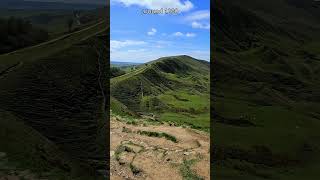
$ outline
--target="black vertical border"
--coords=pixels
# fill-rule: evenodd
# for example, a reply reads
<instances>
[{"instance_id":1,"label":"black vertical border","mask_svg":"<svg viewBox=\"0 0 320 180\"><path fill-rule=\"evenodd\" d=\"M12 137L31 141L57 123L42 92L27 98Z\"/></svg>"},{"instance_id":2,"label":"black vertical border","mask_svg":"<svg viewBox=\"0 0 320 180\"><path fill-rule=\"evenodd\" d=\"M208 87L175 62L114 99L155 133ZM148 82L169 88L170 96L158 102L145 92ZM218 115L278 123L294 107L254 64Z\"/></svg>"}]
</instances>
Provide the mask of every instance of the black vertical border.
<instances>
[{"instance_id":1,"label":"black vertical border","mask_svg":"<svg viewBox=\"0 0 320 180\"><path fill-rule=\"evenodd\" d=\"M110 7L110 0L105 0L107 1L107 5L106 10L107 10L106 14L107 18L107 25L109 26L107 29L108 38L106 39L107 41L107 52L108 52L107 56L108 62L106 63L108 67L106 68L107 70L107 75L106 94L108 98L106 101L107 102L106 107L107 116L106 123L106 152L106 159L107 157L106 164L107 162L106 169L106 179L110 179L110 35L111 37L110 30Z\"/></svg>"}]
</instances>

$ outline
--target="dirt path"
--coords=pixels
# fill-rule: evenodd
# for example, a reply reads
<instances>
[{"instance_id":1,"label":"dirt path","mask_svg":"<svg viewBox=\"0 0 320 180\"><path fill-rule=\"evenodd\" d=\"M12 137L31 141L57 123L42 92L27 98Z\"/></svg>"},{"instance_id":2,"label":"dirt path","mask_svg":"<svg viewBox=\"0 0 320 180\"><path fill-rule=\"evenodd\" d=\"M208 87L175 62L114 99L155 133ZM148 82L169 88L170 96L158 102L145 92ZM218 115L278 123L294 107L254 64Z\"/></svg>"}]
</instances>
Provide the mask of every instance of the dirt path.
<instances>
[{"instance_id":1,"label":"dirt path","mask_svg":"<svg viewBox=\"0 0 320 180\"><path fill-rule=\"evenodd\" d=\"M169 126L165 124L161 125L135 125L129 124L121 120L120 118L113 117L110 119L111 133L111 144L110 157L111 155L110 167L111 179L115 180L126 179L159 179L168 180L173 179L175 180L184 179L184 177L195 177L192 179L209 179L210 171L209 149L210 143L209 137L206 133L186 128Z\"/></svg>"}]
</instances>

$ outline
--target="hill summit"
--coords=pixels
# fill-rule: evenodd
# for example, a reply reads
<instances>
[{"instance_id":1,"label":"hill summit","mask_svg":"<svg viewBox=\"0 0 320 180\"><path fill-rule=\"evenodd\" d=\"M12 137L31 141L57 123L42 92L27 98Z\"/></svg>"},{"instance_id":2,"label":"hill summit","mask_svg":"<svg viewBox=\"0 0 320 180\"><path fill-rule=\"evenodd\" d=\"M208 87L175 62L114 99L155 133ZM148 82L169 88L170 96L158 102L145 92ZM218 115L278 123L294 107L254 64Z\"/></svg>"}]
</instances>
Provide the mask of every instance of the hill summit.
<instances>
[{"instance_id":1,"label":"hill summit","mask_svg":"<svg viewBox=\"0 0 320 180\"><path fill-rule=\"evenodd\" d=\"M137 66L136 70L115 78L111 79L111 95L126 106L133 111L141 111L143 106L142 103L144 98L150 96L156 96L164 93L167 91L171 91L181 89L197 92L208 92L208 83L210 64L206 61L196 59L185 55L177 56L163 57L153 61Z\"/></svg>"}]
</instances>

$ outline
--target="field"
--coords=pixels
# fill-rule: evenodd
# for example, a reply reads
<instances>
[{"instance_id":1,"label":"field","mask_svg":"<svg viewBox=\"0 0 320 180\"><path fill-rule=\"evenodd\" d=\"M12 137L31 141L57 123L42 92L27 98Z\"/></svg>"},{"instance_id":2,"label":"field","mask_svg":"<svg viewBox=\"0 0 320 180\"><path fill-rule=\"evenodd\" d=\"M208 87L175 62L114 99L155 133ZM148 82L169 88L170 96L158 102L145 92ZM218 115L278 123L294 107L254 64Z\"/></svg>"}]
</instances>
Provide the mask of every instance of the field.
<instances>
[{"instance_id":1,"label":"field","mask_svg":"<svg viewBox=\"0 0 320 180\"><path fill-rule=\"evenodd\" d=\"M194 94L189 94L185 92L179 92L171 91L173 92L168 92L159 96L159 100L168 104L172 110L171 112L165 112L160 114L160 120L169 122L173 122L179 125L190 125L191 127L205 130L209 132L210 128L210 120L209 108L210 104L208 100L210 95L206 94L202 95Z\"/></svg>"}]
</instances>

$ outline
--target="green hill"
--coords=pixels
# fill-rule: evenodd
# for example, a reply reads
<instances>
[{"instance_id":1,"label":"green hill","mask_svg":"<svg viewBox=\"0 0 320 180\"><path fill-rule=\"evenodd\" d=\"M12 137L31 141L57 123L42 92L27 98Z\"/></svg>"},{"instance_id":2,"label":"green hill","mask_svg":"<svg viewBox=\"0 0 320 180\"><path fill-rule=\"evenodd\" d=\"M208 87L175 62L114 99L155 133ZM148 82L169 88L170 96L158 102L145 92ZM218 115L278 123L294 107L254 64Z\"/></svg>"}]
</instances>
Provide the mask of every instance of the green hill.
<instances>
[{"instance_id":1,"label":"green hill","mask_svg":"<svg viewBox=\"0 0 320 180\"><path fill-rule=\"evenodd\" d=\"M21 19L32 24L34 28L39 28L48 32L49 38L53 39L65 34L69 34L68 20L73 19L72 31L77 31L86 27L94 24L104 19L106 15L107 9L106 7L101 7L96 9L90 9L86 10L82 9L70 9L66 8L58 9L40 9L36 10L28 9L1 9L0 16L3 19L9 19L13 17L17 19ZM0 24L0 31L2 32L1 36L4 36L5 34L3 31L8 29L3 29Z\"/></svg>"},{"instance_id":2,"label":"green hill","mask_svg":"<svg viewBox=\"0 0 320 180\"><path fill-rule=\"evenodd\" d=\"M214 159L216 165L212 171L215 177L221 179L315 179L319 165L318 161L320 157L319 151L320 145L317 140L320 136L318 132L320 115L319 50L320 43L319 38L319 13L315 9L319 9L320 4L313 1L303 1L304 7L299 9L296 4L300 1L259 1L246 0L239 2L227 0L225 1L216 1L213 10L214 23L212 27L215 34L213 52L214 56L212 92L213 100L211 112L214 119Z\"/></svg>"},{"instance_id":3,"label":"green hill","mask_svg":"<svg viewBox=\"0 0 320 180\"><path fill-rule=\"evenodd\" d=\"M112 96L116 101L111 101L111 109L116 113L121 114L125 114L129 111L133 112L134 115L152 113L157 116L160 120L173 122L177 124L186 124L196 128L208 130L209 128L209 81L210 83L209 75L210 67L208 62L197 60L188 56L173 56L171 57L166 57L137 66L136 69L125 74L111 79L110 91ZM127 107L125 108L115 108L117 107Z\"/></svg>"},{"instance_id":4,"label":"green hill","mask_svg":"<svg viewBox=\"0 0 320 180\"><path fill-rule=\"evenodd\" d=\"M17 170L32 170L39 178L52 179L104 179L101 173L106 171L106 120L107 115L105 83L107 86L108 48L107 40L109 35L109 31L106 19L82 29L34 46L22 49L6 54L0 55L0 140L0 152L6 153L9 165ZM0 166L4 166L1 158L0 160Z\"/></svg>"}]
</instances>

